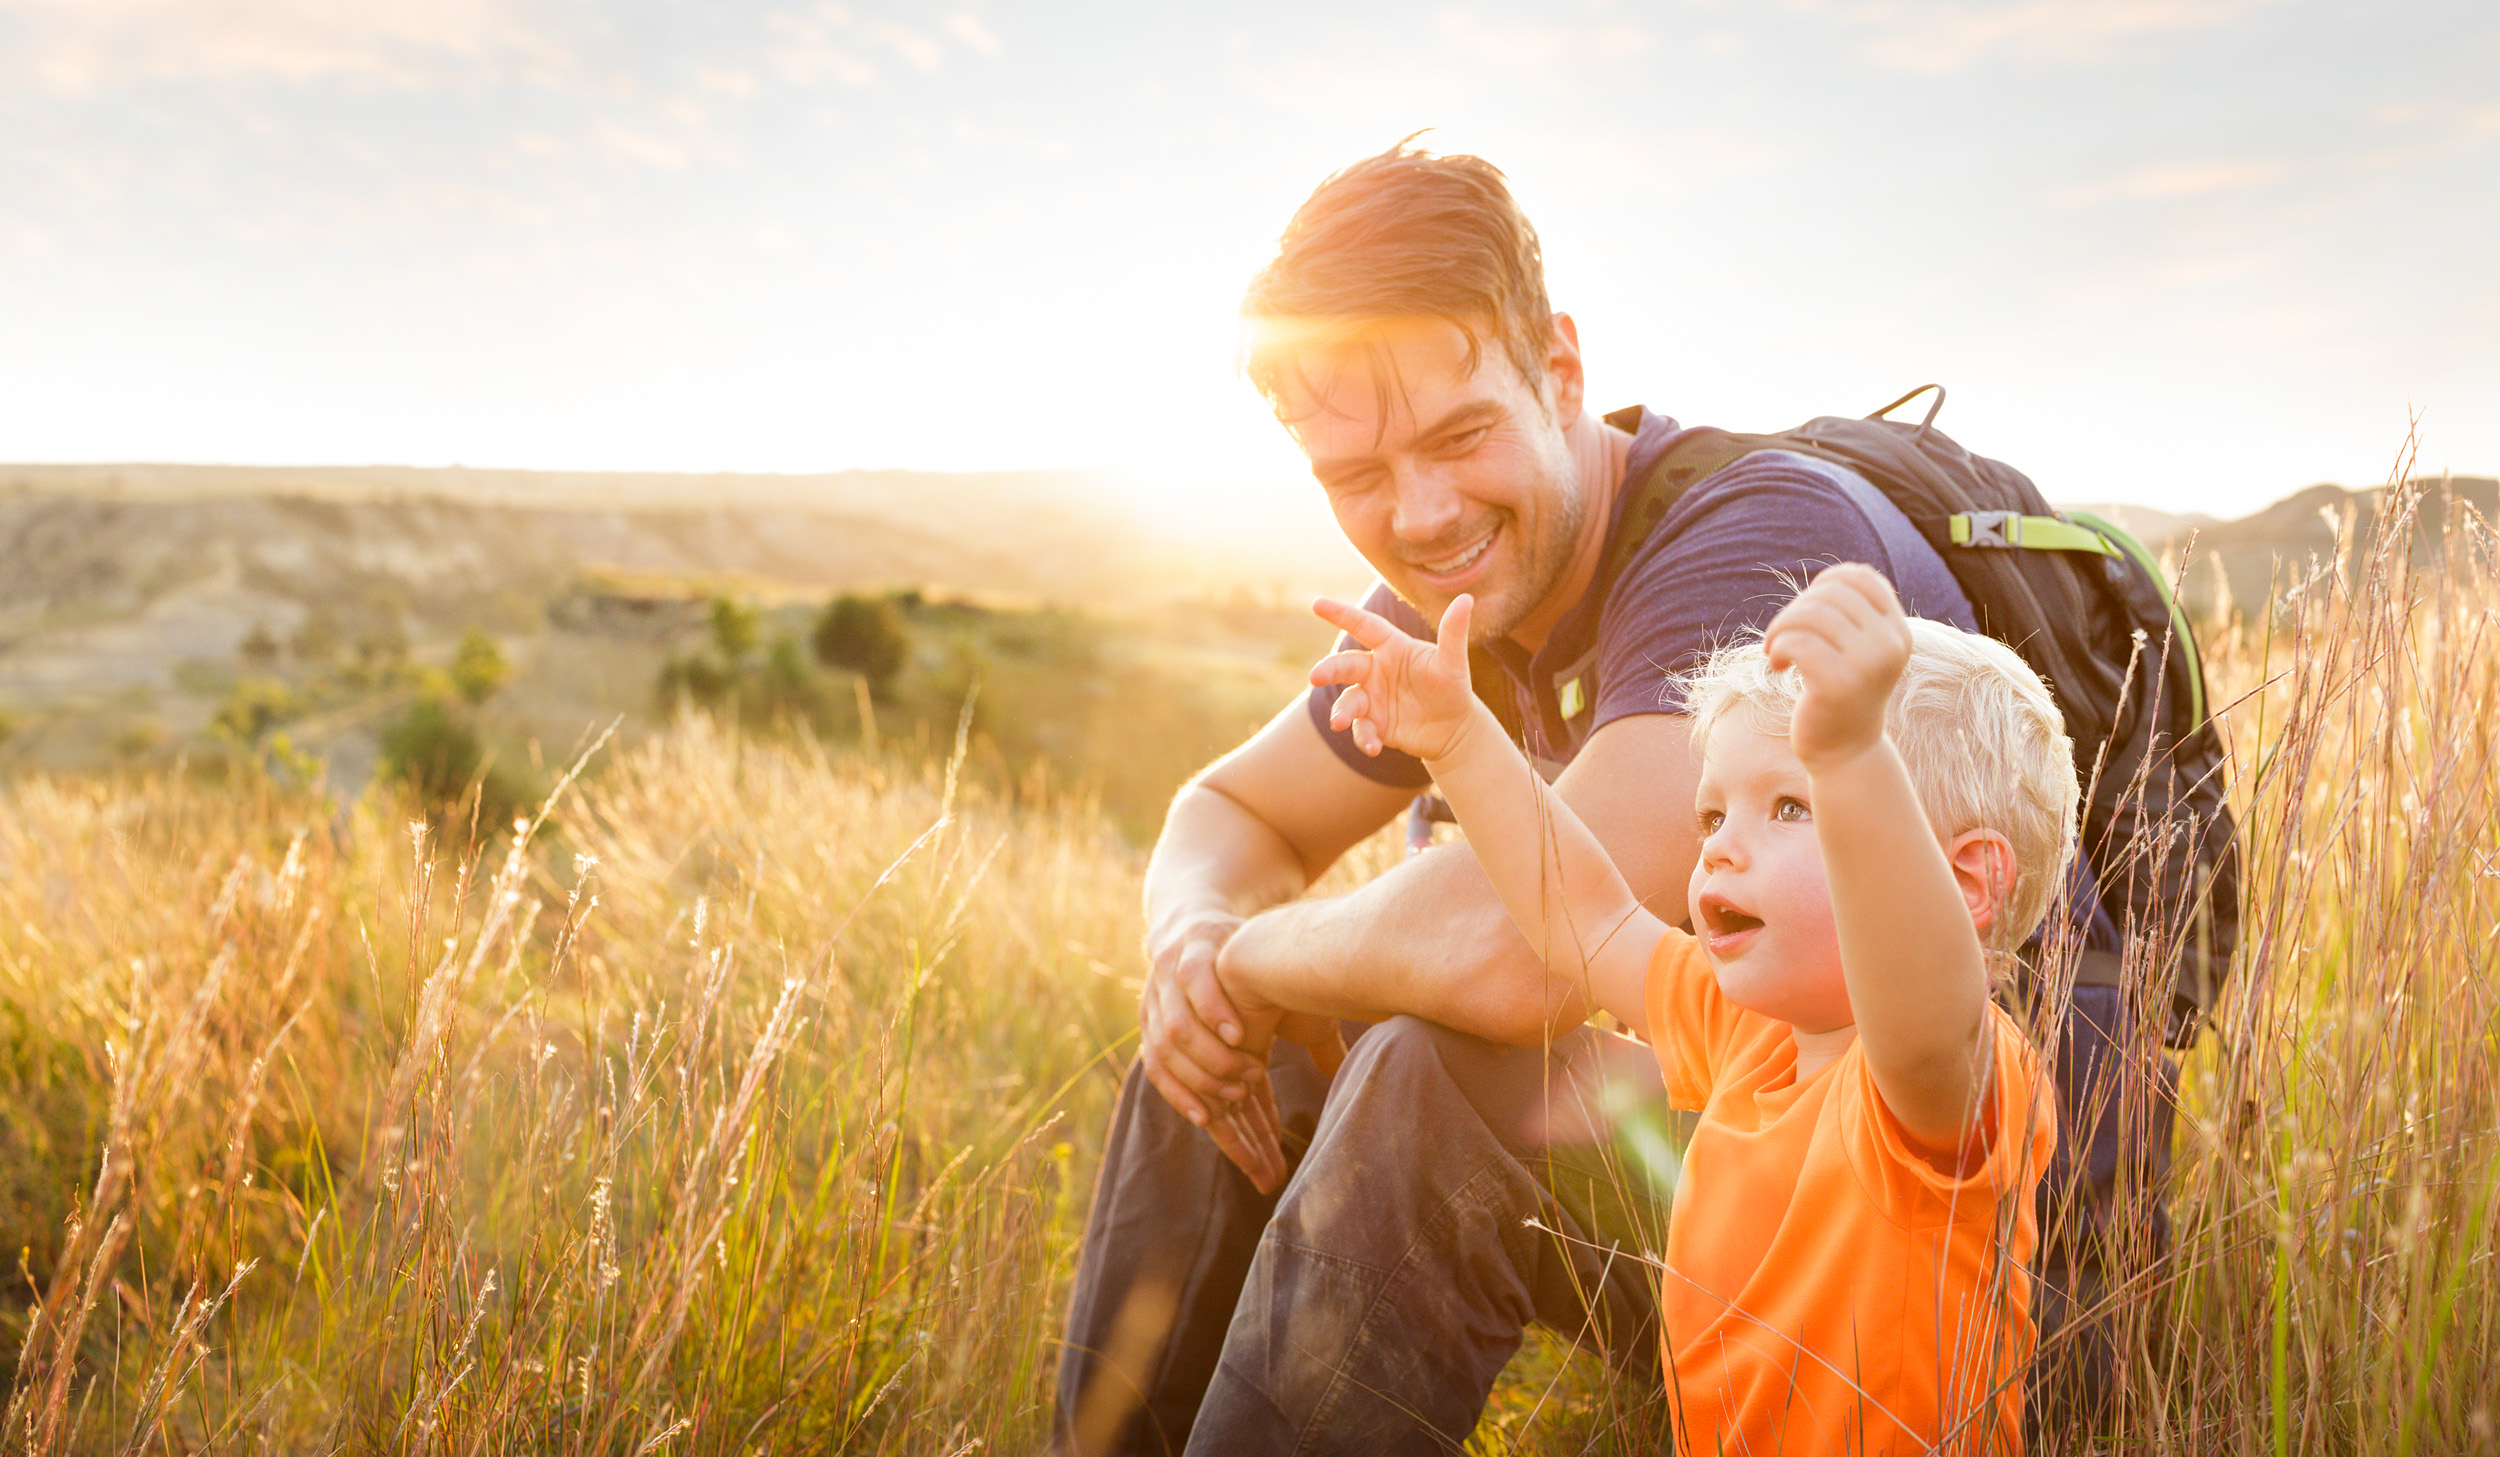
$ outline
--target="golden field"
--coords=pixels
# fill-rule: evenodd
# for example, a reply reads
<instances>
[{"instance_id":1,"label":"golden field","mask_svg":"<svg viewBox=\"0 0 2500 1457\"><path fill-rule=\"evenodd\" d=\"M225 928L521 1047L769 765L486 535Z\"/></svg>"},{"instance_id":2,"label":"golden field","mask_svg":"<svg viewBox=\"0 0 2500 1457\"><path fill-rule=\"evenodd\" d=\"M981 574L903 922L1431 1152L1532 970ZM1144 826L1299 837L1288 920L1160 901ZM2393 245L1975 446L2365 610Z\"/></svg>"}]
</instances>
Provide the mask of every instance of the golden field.
<instances>
[{"instance_id":1,"label":"golden field","mask_svg":"<svg viewBox=\"0 0 2500 1457\"><path fill-rule=\"evenodd\" d=\"M378 787L347 805L260 775L209 779L162 769L21 779L0 790L0 1216L18 1253L0 1314L14 1374L0 1441L25 1452L1029 1452L1044 1442L1057 1327L1104 1118L1134 1037L1139 855L1084 794L953 781L944 754L840 749L685 720L600 754L523 830L426 821ZM2392 509L2346 549L2208 638L2246 838L2246 939L2217 1027L2185 1061L2173 1257L2115 1295L2127 1357L2110 1451L2251 1454L2500 1452L2500 1270L2500 606L2489 527L2462 509L2445 513L2446 566L2415 569L2414 520ZM1614 1450L1598 1368L1538 1338L1512 1367L1475 1445L1486 1453Z\"/></svg>"}]
</instances>

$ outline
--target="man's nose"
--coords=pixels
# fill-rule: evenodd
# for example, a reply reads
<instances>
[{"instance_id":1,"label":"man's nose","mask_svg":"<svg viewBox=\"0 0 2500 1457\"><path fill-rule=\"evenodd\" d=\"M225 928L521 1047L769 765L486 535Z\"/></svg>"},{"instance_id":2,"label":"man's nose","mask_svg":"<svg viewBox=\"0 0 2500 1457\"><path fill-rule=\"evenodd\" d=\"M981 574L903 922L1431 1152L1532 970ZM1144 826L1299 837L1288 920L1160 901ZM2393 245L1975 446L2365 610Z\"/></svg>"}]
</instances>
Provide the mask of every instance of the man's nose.
<instances>
[{"instance_id":1,"label":"man's nose","mask_svg":"<svg viewBox=\"0 0 2500 1457\"><path fill-rule=\"evenodd\" d=\"M1443 543L1464 514L1464 501L1443 472L1427 464L1402 466L1395 473L1397 491L1393 528L1400 541L1422 545Z\"/></svg>"}]
</instances>

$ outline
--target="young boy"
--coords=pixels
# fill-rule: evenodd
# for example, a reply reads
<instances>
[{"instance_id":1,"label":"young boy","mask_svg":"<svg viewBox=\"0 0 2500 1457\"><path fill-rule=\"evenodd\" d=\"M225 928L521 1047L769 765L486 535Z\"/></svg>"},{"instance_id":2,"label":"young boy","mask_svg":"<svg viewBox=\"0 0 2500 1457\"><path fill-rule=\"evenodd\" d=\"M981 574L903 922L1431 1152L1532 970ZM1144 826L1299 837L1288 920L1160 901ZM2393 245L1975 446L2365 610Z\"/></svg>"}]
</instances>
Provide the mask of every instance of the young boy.
<instances>
[{"instance_id":1,"label":"young boy","mask_svg":"<svg viewBox=\"0 0 2500 1457\"><path fill-rule=\"evenodd\" d=\"M1389 744L1425 760L1517 925L1552 967L1629 1025L1646 1028L1677 1106L1701 1110L1674 1198L1661 1279L1663 1339L1683 1450L1697 1453L2020 1452L2020 1394L2033 1334L2028 1311L2034 1191L2054 1144L2053 1117L2027 1038L1990 1000L1990 964L2038 926L2070 849L2077 787L2059 714L2037 677L2003 645L1935 623L1907 621L1884 576L1856 564L1828 568L1771 622L1761 643L1722 651L1686 685L1691 731L1703 749L1688 935L1642 908L1591 833L1530 768L1468 686L1469 597L1455 600L1427 645L1365 610L1322 599L1316 610L1363 645L1315 666L1313 682L1345 685L1332 719L1371 754Z\"/></svg>"}]
</instances>

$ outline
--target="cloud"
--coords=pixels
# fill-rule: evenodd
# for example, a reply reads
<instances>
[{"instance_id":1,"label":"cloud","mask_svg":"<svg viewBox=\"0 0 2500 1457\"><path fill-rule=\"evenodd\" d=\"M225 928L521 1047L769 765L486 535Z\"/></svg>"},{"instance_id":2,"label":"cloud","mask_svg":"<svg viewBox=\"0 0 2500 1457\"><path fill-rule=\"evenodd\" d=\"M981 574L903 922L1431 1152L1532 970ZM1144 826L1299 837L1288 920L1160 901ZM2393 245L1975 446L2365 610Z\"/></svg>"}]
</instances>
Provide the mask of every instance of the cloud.
<instances>
[{"instance_id":1,"label":"cloud","mask_svg":"<svg viewBox=\"0 0 2500 1457\"><path fill-rule=\"evenodd\" d=\"M2381 106L2371 111L2369 119L2384 131L2402 138L2373 157L2382 166L2409 165L2457 154L2474 152L2500 138L2500 102L2460 103L2409 101Z\"/></svg>"},{"instance_id":2,"label":"cloud","mask_svg":"<svg viewBox=\"0 0 2500 1457\"><path fill-rule=\"evenodd\" d=\"M669 135L655 129L609 121L596 124L590 129L590 140L605 157L621 164L664 172L683 172L697 160L699 150L682 137Z\"/></svg>"},{"instance_id":3,"label":"cloud","mask_svg":"<svg viewBox=\"0 0 2500 1457\"><path fill-rule=\"evenodd\" d=\"M944 52L939 42L908 27L892 22L879 22L869 28L876 37L915 68L925 72L934 72L943 64Z\"/></svg>"},{"instance_id":4,"label":"cloud","mask_svg":"<svg viewBox=\"0 0 2500 1457\"><path fill-rule=\"evenodd\" d=\"M1468 9L1446 12L1437 18L1436 28L1443 43L1462 58L1494 68L1527 73L1560 72L1596 61L1615 61L1644 55L1654 47L1653 37L1639 25L1618 21L1578 24L1512 13L1488 18Z\"/></svg>"},{"instance_id":5,"label":"cloud","mask_svg":"<svg viewBox=\"0 0 2500 1457\"><path fill-rule=\"evenodd\" d=\"M947 31L964 44L987 55L997 55L1001 49L1000 43L995 35L978 16L968 13L955 15L947 24Z\"/></svg>"},{"instance_id":6,"label":"cloud","mask_svg":"<svg viewBox=\"0 0 2500 1457\"><path fill-rule=\"evenodd\" d=\"M1870 33L1866 53L1881 66L1925 74L1950 74L1998 61L2092 65L2117 59L2139 44L2229 28L2279 0L1993 0L1792 0L1792 8L1833 17Z\"/></svg>"},{"instance_id":7,"label":"cloud","mask_svg":"<svg viewBox=\"0 0 2500 1457\"><path fill-rule=\"evenodd\" d=\"M14 73L43 91L73 94L167 81L249 82L348 79L388 85L422 85L448 64L470 66L491 57L546 64L563 59L524 0L226 0L0 0L0 15L16 33L0 74Z\"/></svg>"},{"instance_id":8,"label":"cloud","mask_svg":"<svg viewBox=\"0 0 2500 1457\"><path fill-rule=\"evenodd\" d=\"M775 14L767 18L766 26L773 36L768 63L785 82L800 87L813 86L830 77L851 86L868 86L879 80L878 69L852 51L835 43L822 24L791 14Z\"/></svg>"},{"instance_id":9,"label":"cloud","mask_svg":"<svg viewBox=\"0 0 2500 1457\"><path fill-rule=\"evenodd\" d=\"M954 120L951 130L956 140L974 149L997 150L1048 161L1066 161L1076 154L1075 149L1064 138L1020 127L1003 128L986 126L968 117L960 116Z\"/></svg>"},{"instance_id":10,"label":"cloud","mask_svg":"<svg viewBox=\"0 0 2500 1457\"><path fill-rule=\"evenodd\" d=\"M2150 202L2194 200L2267 187L2287 177L2293 169L2287 159L2250 158L2158 163L2129 170L2100 179L2059 188L2048 196L2052 206L2073 209L2088 208L2114 202Z\"/></svg>"},{"instance_id":11,"label":"cloud","mask_svg":"<svg viewBox=\"0 0 2500 1457\"><path fill-rule=\"evenodd\" d=\"M787 83L811 86L829 77L852 86L869 86L881 80L880 67L862 52L882 52L927 75L943 69L947 51L938 37L886 19L863 19L839 4L822 4L812 16L780 11L766 17L765 24L773 39L770 65ZM983 38L992 49L997 43L976 19L964 15L948 26L949 32L975 46L981 43L967 39L967 32Z\"/></svg>"}]
</instances>

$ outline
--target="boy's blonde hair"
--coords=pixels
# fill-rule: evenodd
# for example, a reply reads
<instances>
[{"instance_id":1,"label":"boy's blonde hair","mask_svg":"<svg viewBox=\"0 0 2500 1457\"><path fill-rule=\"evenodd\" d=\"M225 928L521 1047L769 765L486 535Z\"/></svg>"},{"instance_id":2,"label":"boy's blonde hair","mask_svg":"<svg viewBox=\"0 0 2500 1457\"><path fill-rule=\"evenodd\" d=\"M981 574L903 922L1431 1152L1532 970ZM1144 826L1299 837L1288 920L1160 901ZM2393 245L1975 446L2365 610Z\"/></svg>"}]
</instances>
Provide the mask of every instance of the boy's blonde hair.
<instances>
[{"instance_id":1,"label":"boy's blonde hair","mask_svg":"<svg viewBox=\"0 0 2500 1457\"><path fill-rule=\"evenodd\" d=\"M1886 724L1932 827L1946 839L1976 827L1995 830L2009 841L2015 860L2015 877L1984 940L1994 950L2018 947L2042 922L2072 854L2079 790L2063 719L2041 678L2012 650L2000 642L1946 624L1910 618L1912 651L1887 708ZM1721 650L1685 678L1682 687L1695 744L1705 744L1714 725L1741 705L1765 731L1785 736L1803 687L1795 671L1772 671L1759 639Z\"/></svg>"}]
</instances>

